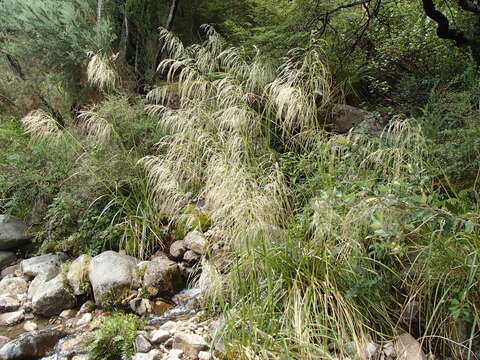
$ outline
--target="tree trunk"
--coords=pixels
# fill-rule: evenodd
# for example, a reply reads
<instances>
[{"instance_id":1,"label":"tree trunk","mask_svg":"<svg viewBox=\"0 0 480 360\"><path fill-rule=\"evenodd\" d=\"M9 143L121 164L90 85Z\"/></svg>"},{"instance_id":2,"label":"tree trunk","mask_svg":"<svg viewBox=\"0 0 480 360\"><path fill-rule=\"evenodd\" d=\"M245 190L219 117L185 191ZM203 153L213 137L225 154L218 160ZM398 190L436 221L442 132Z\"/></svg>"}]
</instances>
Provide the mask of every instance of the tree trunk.
<instances>
[{"instance_id":1,"label":"tree trunk","mask_svg":"<svg viewBox=\"0 0 480 360\"><path fill-rule=\"evenodd\" d=\"M169 13L167 20L165 24L165 28L170 31L172 29L176 14L179 6L180 0L172 0ZM163 45L164 45L162 41L160 41L157 47L157 49L154 61L154 66L153 70L155 73L161 60L162 51Z\"/></svg>"}]
</instances>

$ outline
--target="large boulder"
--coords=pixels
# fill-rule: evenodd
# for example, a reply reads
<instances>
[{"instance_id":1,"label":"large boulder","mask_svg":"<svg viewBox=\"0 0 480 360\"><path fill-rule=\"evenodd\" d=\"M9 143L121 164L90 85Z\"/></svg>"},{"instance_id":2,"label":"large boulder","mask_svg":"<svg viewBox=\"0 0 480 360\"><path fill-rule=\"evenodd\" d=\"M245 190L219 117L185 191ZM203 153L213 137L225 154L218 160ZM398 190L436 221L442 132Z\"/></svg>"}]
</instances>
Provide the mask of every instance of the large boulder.
<instances>
[{"instance_id":1,"label":"large boulder","mask_svg":"<svg viewBox=\"0 0 480 360\"><path fill-rule=\"evenodd\" d=\"M55 266L56 267L51 267L37 275L30 284L28 289L28 293L27 294L29 299L32 299L36 293L44 287L45 283L46 283L56 277L60 272L60 268Z\"/></svg>"},{"instance_id":2,"label":"large boulder","mask_svg":"<svg viewBox=\"0 0 480 360\"><path fill-rule=\"evenodd\" d=\"M153 261L147 262L143 280L143 287L152 295L156 295L159 293L175 293L181 290L185 285L177 263L167 259L161 258L157 258Z\"/></svg>"},{"instance_id":3,"label":"large boulder","mask_svg":"<svg viewBox=\"0 0 480 360\"><path fill-rule=\"evenodd\" d=\"M195 252L202 255L205 254L207 247L207 241L204 235L198 231L194 230L196 231L189 232L185 237L183 241L186 248Z\"/></svg>"},{"instance_id":4,"label":"large boulder","mask_svg":"<svg viewBox=\"0 0 480 360\"><path fill-rule=\"evenodd\" d=\"M85 294L87 292L89 284L88 281L88 269L91 259L91 257L87 255L82 255L79 257L70 264L69 269L67 275L67 279L69 284L72 288L73 294L77 296Z\"/></svg>"},{"instance_id":5,"label":"large boulder","mask_svg":"<svg viewBox=\"0 0 480 360\"><path fill-rule=\"evenodd\" d=\"M32 298L32 305L34 313L44 316L59 315L63 310L71 308L75 306L76 300L67 285L67 281L62 273L54 278L44 283L42 287L35 292Z\"/></svg>"},{"instance_id":6,"label":"large boulder","mask_svg":"<svg viewBox=\"0 0 480 360\"><path fill-rule=\"evenodd\" d=\"M15 253L7 251L0 251L0 270L2 270L14 262L16 259Z\"/></svg>"},{"instance_id":7,"label":"large boulder","mask_svg":"<svg viewBox=\"0 0 480 360\"><path fill-rule=\"evenodd\" d=\"M30 240L31 236L27 232L27 226L19 219L9 215L0 215L0 250L10 249L14 249L24 245Z\"/></svg>"},{"instance_id":8,"label":"large boulder","mask_svg":"<svg viewBox=\"0 0 480 360\"><path fill-rule=\"evenodd\" d=\"M41 273L44 273L48 271L53 268L58 267L68 259L67 255L63 253L58 253L56 254L49 254L38 256L23 260L21 263L21 269L24 274L28 276L33 277Z\"/></svg>"},{"instance_id":9,"label":"large boulder","mask_svg":"<svg viewBox=\"0 0 480 360\"><path fill-rule=\"evenodd\" d=\"M362 123L369 123L371 128L376 121L376 115L370 112L353 106L342 104L337 104L333 106L332 112L333 122L332 126L334 131L341 133L347 132L352 128Z\"/></svg>"},{"instance_id":10,"label":"large boulder","mask_svg":"<svg viewBox=\"0 0 480 360\"><path fill-rule=\"evenodd\" d=\"M32 360L41 358L50 355L54 350L54 348L60 339L66 336L65 332L60 330L46 329L48 330L33 331L21 335L16 339L5 344L0 350L0 360Z\"/></svg>"},{"instance_id":11,"label":"large boulder","mask_svg":"<svg viewBox=\"0 0 480 360\"><path fill-rule=\"evenodd\" d=\"M15 296L25 294L27 291L27 283L24 278L16 277L12 277L10 278L5 278L0 281L0 295L8 295Z\"/></svg>"},{"instance_id":12,"label":"large boulder","mask_svg":"<svg viewBox=\"0 0 480 360\"><path fill-rule=\"evenodd\" d=\"M137 266L138 259L112 251L107 251L91 259L89 267L89 278L93 291L96 304L101 306L113 300L119 301L118 296L125 290L140 287L139 275L137 270Z\"/></svg>"}]
</instances>

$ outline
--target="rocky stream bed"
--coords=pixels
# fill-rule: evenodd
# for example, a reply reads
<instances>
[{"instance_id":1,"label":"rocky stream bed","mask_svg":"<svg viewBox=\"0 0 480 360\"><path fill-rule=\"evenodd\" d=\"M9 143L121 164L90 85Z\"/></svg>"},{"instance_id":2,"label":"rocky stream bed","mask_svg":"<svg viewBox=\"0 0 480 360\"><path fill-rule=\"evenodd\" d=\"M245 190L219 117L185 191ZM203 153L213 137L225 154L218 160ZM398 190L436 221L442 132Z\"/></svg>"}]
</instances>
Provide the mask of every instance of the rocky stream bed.
<instances>
[{"instance_id":1,"label":"rocky stream bed","mask_svg":"<svg viewBox=\"0 0 480 360\"><path fill-rule=\"evenodd\" d=\"M113 308L132 313L144 319L144 326L136 333L134 360L204 360L220 358L225 350L222 340L222 322L198 310L198 301L203 289L192 287L192 278L203 276L200 266L202 257L212 253L216 262L223 261L222 244L209 244L209 235L194 231L186 235L184 240L173 242L168 253L158 252L145 262L119 252L107 251L93 257L83 255L72 259L63 253L47 254L24 259L17 259L16 250L30 240L26 226L18 219L0 214L0 360L27 360L31 359L58 360L89 360L86 339L99 327ZM408 334L403 334L390 342L380 345L368 342L358 354L354 345L350 344L355 355L351 358L398 360L427 360L418 341ZM351 359L337 355L339 350L331 346L331 359Z\"/></svg>"}]
</instances>

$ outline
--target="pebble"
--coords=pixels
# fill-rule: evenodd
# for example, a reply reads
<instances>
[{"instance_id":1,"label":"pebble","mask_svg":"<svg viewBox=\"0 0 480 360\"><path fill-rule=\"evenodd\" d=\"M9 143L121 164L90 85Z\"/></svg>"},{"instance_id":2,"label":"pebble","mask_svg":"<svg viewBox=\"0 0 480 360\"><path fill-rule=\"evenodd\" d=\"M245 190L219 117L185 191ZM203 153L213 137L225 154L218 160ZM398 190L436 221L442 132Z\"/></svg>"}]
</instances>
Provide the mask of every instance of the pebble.
<instances>
[{"instance_id":1,"label":"pebble","mask_svg":"<svg viewBox=\"0 0 480 360\"><path fill-rule=\"evenodd\" d=\"M35 331L38 327L38 326L35 322L31 321L26 321L23 326L23 329L28 332L33 331Z\"/></svg>"}]
</instances>

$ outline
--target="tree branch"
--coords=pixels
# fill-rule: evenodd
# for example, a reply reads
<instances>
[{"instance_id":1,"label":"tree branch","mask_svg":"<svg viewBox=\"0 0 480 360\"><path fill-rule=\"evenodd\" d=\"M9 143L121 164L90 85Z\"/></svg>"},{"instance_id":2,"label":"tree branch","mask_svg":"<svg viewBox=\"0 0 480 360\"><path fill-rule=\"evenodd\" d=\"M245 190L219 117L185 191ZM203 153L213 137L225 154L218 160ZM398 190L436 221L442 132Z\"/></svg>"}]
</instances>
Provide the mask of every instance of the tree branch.
<instances>
[{"instance_id":1,"label":"tree branch","mask_svg":"<svg viewBox=\"0 0 480 360\"><path fill-rule=\"evenodd\" d=\"M422 0L424 10L427 16L433 20L438 24L437 30L437 34L439 38L451 40L455 41L455 44L460 47L463 46L470 45L470 41L465 37L463 33L455 29L451 29L448 19L445 15L436 9L434 3L433 5L433 0Z\"/></svg>"}]
</instances>

